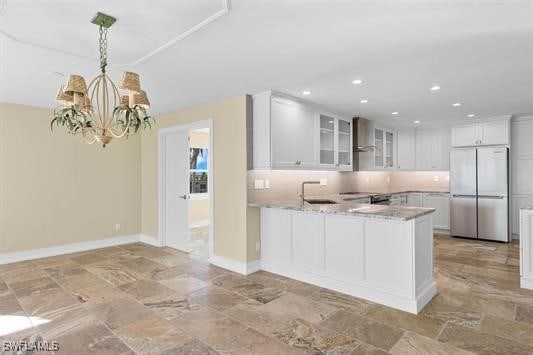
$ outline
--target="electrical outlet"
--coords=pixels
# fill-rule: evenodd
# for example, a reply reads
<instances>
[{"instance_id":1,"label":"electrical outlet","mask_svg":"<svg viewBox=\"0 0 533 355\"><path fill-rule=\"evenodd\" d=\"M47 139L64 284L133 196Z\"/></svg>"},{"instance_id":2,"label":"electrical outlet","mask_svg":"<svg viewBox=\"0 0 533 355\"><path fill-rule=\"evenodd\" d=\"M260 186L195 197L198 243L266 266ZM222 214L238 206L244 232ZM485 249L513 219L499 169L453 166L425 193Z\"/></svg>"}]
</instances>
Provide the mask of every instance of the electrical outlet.
<instances>
[{"instance_id":1,"label":"electrical outlet","mask_svg":"<svg viewBox=\"0 0 533 355\"><path fill-rule=\"evenodd\" d=\"M389 183L390 183L390 176L387 176L386 178L386 182Z\"/></svg>"},{"instance_id":2,"label":"electrical outlet","mask_svg":"<svg viewBox=\"0 0 533 355\"><path fill-rule=\"evenodd\" d=\"M120 223L116 223L115 226L115 230L117 231L121 229L121 224Z\"/></svg>"},{"instance_id":3,"label":"electrical outlet","mask_svg":"<svg viewBox=\"0 0 533 355\"><path fill-rule=\"evenodd\" d=\"M264 179L264 188L266 189L270 189L271 185L270 187L270 182L267 178L265 181Z\"/></svg>"},{"instance_id":4,"label":"electrical outlet","mask_svg":"<svg viewBox=\"0 0 533 355\"><path fill-rule=\"evenodd\" d=\"M440 177L437 175L436 174L433 178L434 183L435 182L439 182L440 181Z\"/></svg>"},{"instance_id":5,"label":"electrical outlet","mask_svg":"<svg viewBox=\"0 0 533 355\"><path fill-rule=\"evenodd\" d=\"M260 250L260 242L256 242L256 251L259 252Z\"/></svg>"},{"instance_id":6,"label":"electrical outlet","mask_svg":"<svg viewBox=\"0 0 533 355\"><path fill-rule=\"evenodd\" d=\"M254 189L263 189L264 187L264 181L259 179L255 179L257 180L254 180Z\"/></svg>"},{"instance_id":7,"label":"electrical outlet","mask_svg":"<svg viewBox=\"0 0 533 355\"><path fill-rule=\"evenodd\" d=\"M327 178L320 178L320 185L323 186L327 186Z\"/></svg>"}]
</instances>

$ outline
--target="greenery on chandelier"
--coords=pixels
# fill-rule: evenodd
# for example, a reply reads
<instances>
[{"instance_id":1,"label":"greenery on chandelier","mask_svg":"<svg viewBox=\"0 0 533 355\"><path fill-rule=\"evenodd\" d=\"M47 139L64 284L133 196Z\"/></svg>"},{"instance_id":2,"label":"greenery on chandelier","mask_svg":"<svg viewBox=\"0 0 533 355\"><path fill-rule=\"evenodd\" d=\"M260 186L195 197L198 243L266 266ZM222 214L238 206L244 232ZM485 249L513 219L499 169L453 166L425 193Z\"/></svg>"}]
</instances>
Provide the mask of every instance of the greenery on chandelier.
<instances>
[{"instance_id":1,"label":"greenery on chandelier","mask_svg":"<svg viewBox=\"0 0 533 355\"><path fill-rule=\"evenodd\" d=\"M115 124L120 131L125 132L126 136L137 133L141 129L151 129L156 120L153 117L148 115L146 110L142 105L137 105L130 107L124 103L114 108L113 115L116 119ZM79 104L66 107L60 106L54 110L53 118L50 125L52 131L54 126L66 128L69 134L86 133L95 127L92 120L92 116L86 110L80 109Z\"/></svg>"}]
</instances>

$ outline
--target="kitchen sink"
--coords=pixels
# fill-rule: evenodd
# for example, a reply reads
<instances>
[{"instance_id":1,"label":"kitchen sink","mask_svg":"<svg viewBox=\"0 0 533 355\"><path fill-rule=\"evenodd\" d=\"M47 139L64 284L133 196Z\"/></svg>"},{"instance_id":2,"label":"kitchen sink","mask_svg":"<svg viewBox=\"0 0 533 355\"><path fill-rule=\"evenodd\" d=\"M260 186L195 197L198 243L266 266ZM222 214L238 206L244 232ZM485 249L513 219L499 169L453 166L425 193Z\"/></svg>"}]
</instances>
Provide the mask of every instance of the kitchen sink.
<instances>
[{"instance_id":1,"label":"kitchen sink","mask_svg":"<svg viewBox=\"0 0 533 355\"><path fill-rule=\"evenodd\" d=\"M337 204L337 202L329 199L305 199L306 202L310 204Z\"/></svg>"}]
</instances>

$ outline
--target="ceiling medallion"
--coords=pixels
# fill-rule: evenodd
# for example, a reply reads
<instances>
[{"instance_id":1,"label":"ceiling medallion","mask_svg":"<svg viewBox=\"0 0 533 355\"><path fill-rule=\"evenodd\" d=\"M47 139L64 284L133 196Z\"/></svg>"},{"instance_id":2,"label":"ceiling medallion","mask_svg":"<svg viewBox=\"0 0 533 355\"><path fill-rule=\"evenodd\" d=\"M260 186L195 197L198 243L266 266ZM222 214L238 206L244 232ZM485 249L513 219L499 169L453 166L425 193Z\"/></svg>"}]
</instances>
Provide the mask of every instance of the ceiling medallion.
<instances>
[{"instance_id":1,"label":"ceiling medallion","mask_svg":"<svg viewBox=\"0 0 533 355\"><path fill-rule=\"evenodd\" d=\"M150 128L155 121L147 112L150 104L146 92L141 89L139 75L132 72L124 72L118 88L106 74L107 58L107 30L116 21L114 17L98 12L91 21L99 27L100 74L90 82L88 88L82 75L69 75L66 85L61 85L55 100L62 104L54 110L54 116L51 122L52 130L56 126L64 126L69 134L81 134L89 145L98 142L104 147L114 138L122 138L139 132L140 130Z\"/></svg>"}]
</instances>

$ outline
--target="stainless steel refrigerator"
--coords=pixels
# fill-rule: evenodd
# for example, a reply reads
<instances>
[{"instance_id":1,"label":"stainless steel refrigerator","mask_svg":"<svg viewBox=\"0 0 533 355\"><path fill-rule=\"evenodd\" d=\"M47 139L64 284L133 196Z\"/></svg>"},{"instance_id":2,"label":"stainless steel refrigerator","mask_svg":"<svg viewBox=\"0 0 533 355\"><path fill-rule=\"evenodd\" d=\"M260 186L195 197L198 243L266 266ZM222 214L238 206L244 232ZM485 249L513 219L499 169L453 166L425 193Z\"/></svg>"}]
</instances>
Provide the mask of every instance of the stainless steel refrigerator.
<instances>
[{"instance_id":1,"label":"stainless steel refrigerator","mask_svg":"<svg viewBox=\"0 0 533 355\"><path fill-rule=\"evenodd\" d=\"M451 203L451 234L455 236L509 242L508 173L508 147L484 147L482 148L467 148L455 149L451 150L450 171Z\"/></svg>"}]
</instances>

